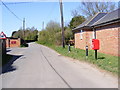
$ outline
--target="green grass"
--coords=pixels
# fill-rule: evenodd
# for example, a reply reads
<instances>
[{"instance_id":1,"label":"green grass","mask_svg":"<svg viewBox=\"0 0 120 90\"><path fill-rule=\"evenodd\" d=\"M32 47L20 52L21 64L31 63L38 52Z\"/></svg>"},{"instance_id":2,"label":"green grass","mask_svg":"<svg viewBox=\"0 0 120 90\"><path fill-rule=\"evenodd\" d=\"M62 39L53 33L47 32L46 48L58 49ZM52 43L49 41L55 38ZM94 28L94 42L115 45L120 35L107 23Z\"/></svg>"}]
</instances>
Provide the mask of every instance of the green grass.
<instances>
[{"instance_id":1,"label":"green grass","mask_svg":"<svg viewBox=\"0 0 120 90\"><path fill-rule=\"evenodd\" d=\"M12 55L6 54L6 55L2 61L2 65L0 65L0 66L4 66L5 64L9 62L9 61L12 57Z\"/></svg>"},{"instance_id":2,"label":"green grass","mask_svg":"<svg viewBox=\"0 0 120 90\"><path fill-rule=\"evenodd\" d=\"M64 48L60 47L62 46L57 46L49 44L44 44L44 45L49 47L53 49L62 55L70 57L76 59L83 61L85 61L96 65L100 68L112 73L113 74L117 75L118 73L118 57L116 56L114 56L106 54L100 53L98 51L98 58L97 61L94 57L94 50L89 50L89 55L87 59L86 58L85 54L85 50L74 48L72 45L71 50L70 54L68 51L68 46L67 46Z\"/></svg>"}]
</instances>

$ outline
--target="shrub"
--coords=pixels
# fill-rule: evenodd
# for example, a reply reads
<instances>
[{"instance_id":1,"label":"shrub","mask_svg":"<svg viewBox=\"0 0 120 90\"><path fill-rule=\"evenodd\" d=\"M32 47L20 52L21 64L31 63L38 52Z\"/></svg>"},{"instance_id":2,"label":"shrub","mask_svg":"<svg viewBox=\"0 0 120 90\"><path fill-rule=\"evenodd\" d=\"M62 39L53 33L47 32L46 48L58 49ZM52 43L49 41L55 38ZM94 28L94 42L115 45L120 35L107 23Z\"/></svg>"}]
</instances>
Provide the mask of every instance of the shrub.
<instances>
[{"instance_id":1,"label":"shrub","mask_svg":"<svg viewBox=\"0 0 120 90\"><path fill-rule=\"evenodd\" d=\"M23 43L20 47L28 47L28 44L27 43Z\"/></svg>"}]
</instances>

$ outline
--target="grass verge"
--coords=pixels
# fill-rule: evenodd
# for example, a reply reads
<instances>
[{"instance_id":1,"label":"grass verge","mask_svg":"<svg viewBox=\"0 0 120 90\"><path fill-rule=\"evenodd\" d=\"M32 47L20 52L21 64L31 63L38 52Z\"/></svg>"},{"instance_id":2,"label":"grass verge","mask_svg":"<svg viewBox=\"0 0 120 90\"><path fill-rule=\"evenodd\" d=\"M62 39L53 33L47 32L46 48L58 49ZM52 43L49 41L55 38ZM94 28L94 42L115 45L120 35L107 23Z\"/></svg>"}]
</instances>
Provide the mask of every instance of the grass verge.
<instances>
[{"instance_id":1,"label":"grass verge","mask_svg":"<svg viewBox=\"0 0 120 90\"><path fill-rule=\"evenodd\" d=\"M116 56L114 56L106 54L100 53L98 51L98 58L97 61L94 57L94 50L89 50L89 55L87 59L86 58L85 54L85 50L74 48L72 45L71 50L70 54L68 51L68 46L67 46L64 48L60 47L62 46L57 46L49 44L44 44L37 42L38 43L49 47L53 49L62 55L70 57L74 59L78 59L79 60L88 62L96 65L100 68L112 73L112 74L117 75L118 75L118 57Z\"/></svg>"}]
</instances>

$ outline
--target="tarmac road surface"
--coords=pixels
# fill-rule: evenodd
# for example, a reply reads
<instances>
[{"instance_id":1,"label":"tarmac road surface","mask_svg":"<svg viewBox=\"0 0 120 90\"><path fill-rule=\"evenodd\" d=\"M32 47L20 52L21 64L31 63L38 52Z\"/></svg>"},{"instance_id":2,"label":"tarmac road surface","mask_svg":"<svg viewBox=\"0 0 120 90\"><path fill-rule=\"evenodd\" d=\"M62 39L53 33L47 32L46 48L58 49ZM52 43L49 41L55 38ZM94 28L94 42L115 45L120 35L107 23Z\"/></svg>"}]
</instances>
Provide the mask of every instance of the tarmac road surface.
<instances>
[{"instance_id":1,"label":"tarmac road surface","mask_svg":"<svg viewBox=\"0 0 120 90\"><path fill-rule=\"evenodd\" d=\"M117 78L112 76L105 72L103 72L99 70L91 65L87 63L78 61L79 60L74 60L63 56L57 53L53 50L45 46L34 43L29 43L29 47L25 48L12 48L8 49L8 54L14 55L14 56L13 60L12 60L4 71L0 76L1 78L2 76L2 88L118 88L118 80Z\"/></svg>"}]
</instances>

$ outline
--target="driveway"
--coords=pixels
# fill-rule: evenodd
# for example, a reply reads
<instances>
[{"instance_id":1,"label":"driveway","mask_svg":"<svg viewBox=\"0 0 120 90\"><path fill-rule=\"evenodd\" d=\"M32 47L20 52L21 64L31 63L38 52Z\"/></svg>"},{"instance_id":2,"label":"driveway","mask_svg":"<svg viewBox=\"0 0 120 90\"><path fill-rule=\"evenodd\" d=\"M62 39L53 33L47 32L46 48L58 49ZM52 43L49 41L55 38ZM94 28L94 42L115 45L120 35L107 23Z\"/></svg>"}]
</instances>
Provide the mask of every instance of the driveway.
<instances>
[{"instance_id":1,"label":"driveway","mask_svg":"<svg viewBox=\"0 0 120 90\"><path fill-rule=\"evenodd\" d=\"M8 50L10 51L6 53L10 54L15 56L5 71L0 76L2 76L2 88L118 88L118 82L117 78L112 76L105 72L103 72L99 70L91 65L84 62L81 62L77 60L75 60L62 56L51 49L42 45L41 45L34 43L29 43L29 47L25 48L12 48Z\"/></svg>"}]
</instances>

